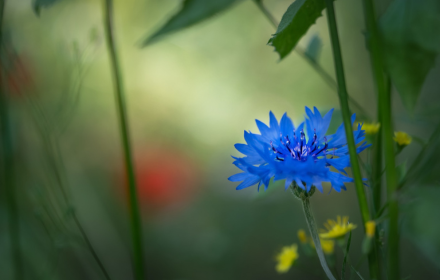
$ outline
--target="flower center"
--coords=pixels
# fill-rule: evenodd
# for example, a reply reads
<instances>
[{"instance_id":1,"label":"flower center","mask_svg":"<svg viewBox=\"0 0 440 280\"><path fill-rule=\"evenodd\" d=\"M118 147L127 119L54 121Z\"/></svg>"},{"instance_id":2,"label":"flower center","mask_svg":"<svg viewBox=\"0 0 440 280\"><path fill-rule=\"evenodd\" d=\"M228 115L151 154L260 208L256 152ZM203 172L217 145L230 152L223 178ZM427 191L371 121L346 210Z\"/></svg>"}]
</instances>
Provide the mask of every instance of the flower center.
<instances>
[{"instance_id":1,"label":"flower center","mask_svg":"<svg viewBox=\"0 0 440 280\"><path fill-rule=\"evenodd\" d=\"M328 145L326 137L324 137L325 144L320 146L317 140L316 129L312 139L307 143L305 135L302 130L299 140L294 131L294 139L291 140L287 135L285 136L280 135L279 143L281 144L276 147L274 146L273 141L270 141L271 149L276 155L276 159L280 161L284 161L289 156L294 159L301 161L306 161L308 156L312 156L315 160L319 156L325 156Z\"/></svg>"}]
</instances>

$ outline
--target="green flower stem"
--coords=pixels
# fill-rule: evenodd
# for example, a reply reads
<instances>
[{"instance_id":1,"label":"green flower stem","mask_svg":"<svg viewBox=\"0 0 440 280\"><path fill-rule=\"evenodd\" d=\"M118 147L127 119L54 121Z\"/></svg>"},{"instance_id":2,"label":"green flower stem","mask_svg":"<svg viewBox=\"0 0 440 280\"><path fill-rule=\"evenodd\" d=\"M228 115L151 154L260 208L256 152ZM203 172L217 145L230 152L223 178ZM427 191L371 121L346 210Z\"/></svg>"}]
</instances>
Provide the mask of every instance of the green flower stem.
<instances>
[{"instance_id":1,"label":"green flower stem","mask_svg":"<svg viewBox=\"0 0 440 280\"><path fill-rule=\"evenodd\" d=\"M348 145L351 165L359 204L363 222L363 225L371 219L367 201L363 186L362 179L353 133L351 122L351 115L348 104L348 95L346 87L342 56L341 52L334 8L333 4L333 0L325 0L327 9L327 14L328 24L332 46L337 80L340 103L344 124L345 131ZM375 250L373 250L369 255L369 261L370 279L376 279L379 277L379 270L377 260L375 256Z\"/></svg>"},{"instance_id":2,"label":"green flower stem","mask_svg":"<svg viewBox=\"0 0 440 280\"><path fill-rule=\"evenodd\" d=\"M388 271L390 280L399 279L399 244L398 221L398 203L396 198L397 184L397 177L395 169L395 156L394 149L392 120L391 113L391 91L385 79L383 58L381 49L382 45L381 36L376 21L375 8L372 0L364 0L364 10L367 30L370 36L370 47L371 61L377 90L379 97L379 108L382 125L382 135L384 144L385 164L387 188L387 193L389 204L389 218L388 255Z\"/></svg>"},{"instance_id":3,"label":"green flower stem","mask_svg":"<svg viewBox=\"0 0 440 280\"><path fill-rule=\"evenodd\" d=\"M23 260L20 248L20 234L18 210L16 192L13 146L8 108L6 92L3 87L4 83L3 81L4 77L0 73L0 114L1 156L0 162L1 166L1 171L0 178L2 178L1 183L5 190L5 196L7 201L8 213L8 225L11 248L11 258L13 266L13 277L18 280L23 278L22 260ZM0 46L3 46L3 20L5 4L5 0L0 0Z\"/></svg>"},{"instance_id":4,"label":"green flower stem","mask_svg":"<svg viewBox=\"0 0 440 280\"><path fill-rule=\"evenodd\" d=\"M296 52L313 67L313 68L321 77L327 85L334 89L336 93L337 91L338 85L331 75L324 70L319 64L306 55L306 51L298 45L297 45L294 50ZM267 8L263 3L262 0L255 0L253 1L260 10L276 29L279 23L277 21ZM369 115L356 100L348 97L351 104L353 106L364 116L369 117Z\"/></svg>"},{"instance_id":5,"label":"green flower stem","mask_svg":"<svg viewBox=\"0 0 440 280\"><path fill-rule=\"evenodd\" d=\"M115 86L116 101L119 118L125 162L126 171L128 179L129 189L130 208L133 249L134 271L136 279L140 280L144 280L144 261L142 240L141 223L136 186L134 166L132 156L128 127L127 114L125 104L121 71L118 60L114 35L113 18L113 0L104 0L104 16L105 33L108 48Z\"/></svg>"},{"instance_id":6,"label":"green flower stem","mask_svg":"<svg viewBox=\"0 0 440 280\"><path fill-rule=\"evenodd\" d=\"M327 264L321 245L319 236L318 231L314 217L311 211L310 202L308 197L303 197L301 200L303 204L303 208L306 219L307 224L312 238L315 245L316 251L318 255L321 265L328 278L332 280L336 280L334 276L332 274Z\"/></svg>"}]
</instances>

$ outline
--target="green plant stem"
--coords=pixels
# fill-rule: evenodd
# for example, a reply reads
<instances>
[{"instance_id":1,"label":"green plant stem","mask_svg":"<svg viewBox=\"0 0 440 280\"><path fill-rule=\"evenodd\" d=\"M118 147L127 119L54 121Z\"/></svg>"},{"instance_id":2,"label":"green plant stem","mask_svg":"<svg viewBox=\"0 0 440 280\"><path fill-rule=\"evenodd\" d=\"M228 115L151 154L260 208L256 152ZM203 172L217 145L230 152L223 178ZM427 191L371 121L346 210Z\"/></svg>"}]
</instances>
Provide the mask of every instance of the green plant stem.
<instances>
[{"instance_id":1,"label":"green plant stem","mask_svg":"<svg viewBox=\"0 0 440 280\"><path fill-rule=\"evenodd\" d=\"M8 213L8 225L11 248L11 257L13 270L12 274L14 279L18 280L23 279L23 271L22 266L23 258L20 247L20 233L18 209L16 192L14 158L14 150L9 116L8 97L4 88L4 78L1 72L0 75L0 118L1 150L1 176L2 180L1 184L4 188L7 201ZM0 46L3 46L3 21L5 4L5 0L0 0Z\"/></svg>"},{"instance_id":2,"label":"green plant stem","mask_svg":"<svg viewBox=\"0 0 440 280\"><path fill-rule=\"evenodd\" d=\"M305 50L298 45L297 45L294 50L296 52L317 72L328 86L329 86L337 93L338 86L336 82L331 75L322 68L317 62L312 59L307 55ZM255 0L253 1L259 9L265 16L276 30L279 23L263 3L263 0ZM369 118L368 114L357 101L349 97L349 102L364 116Z\"/></svg>"},{"instance_id":3,"label":"green plant stem","mask_svg":"<svg viewBox=\"0 0 440 280\"><path fill-rule=\"evenodd\" d=\"M118 115L120 124L120 129L125 160L125 165L129 188L130 211L133 248L134 271L136 279L140 280L144 280L144 268L141 223L135 179L135 174L130 142L126 108L125 104L121 71L118 60L114 34L113 17L113 0L104 0L104 15L105 35L109 52L111 65L113 74L113 80L115 84L115 91Z\"/></svg>"},{"instance_id":4,"label":"green plant stem","mask_svg":"<svg viewBox=\"0 0 440 280\"><path fill-rule=\"evenodd\" d=\"M378 109L378 121L381 125L377 134L375 138L374 145L374 153L372 177L373 181L373 188L372 186L373 194L373 198L374 216L382 206L382 167L382 128L381 111L382 110ZM377 108L381 108L381 99L377 97Z\"/></svg>"},{"instance_id":5,"label":"green plant stem","mask_svg":"<svg viewBox=\"0 0 440 280\"><path fill-rule=\"evenodd\" d=\"M307 224L312 238L315 245L316 251L318 255L321 265L328 278L332 280L336 280L334 276L332 274L328 266L323 252L322 249L318 232L315 220L311 210L309 198L306 197L301 199L301 200L303 204L303 208L306 219Z\"/></svg>"},{"instance_id":6,"label":"green plant stem","mask_svg":"<svg viewBox=\"0 0 440 280\"><path fill-rule=\"evenodd\" d=\"M338 34L335 13L333 4L333 0L325 0L327 13L328 24L332 47L337 80L339 97L342 114L349 152L351 165L360 209L364 227L366 222L367 222L371 219L367 201L363 186L361 173L359 163L357 156L356 147L354 139L351 121L350 119L351 115L348 103L348 95L346 87L345 76L343 67L343 63ZM379 277L379 270L377 260L373 251L369 255L369 261L370 279L376 279Z\"/></svg>"},{"instance_id":7,"label":"green plant stem","mask_svg":"<svg viewBox=\"0 0 440 280\"><path fill-rule=\"evenodd\" d=\"M340 48L335 16L332 0L326 0L328 22L333 52L336 73L339 89L338 91L340 103L344 124L345 131L348 145L351 164L354 179L359 202L362 218L364 223L370 220L370 214L369 214L367 201L363 186L359 163L357 156L351 121L351 114L349 108L347 99L348 95L347 93L344 73L341 52Z\"/></svg>"},{"instance_id":8,"label":"green plant stem","mask_svg":"<svg viewBox=\"0 0 440 280\"><path fill-rule=\"evenodd\" d=\"M382 124L382 134L384 146L385 164L387 188L387 193L389 205L389 215L388 258L388 272L390 280L395 280L400 279L399 274L399 244L398 221L398 204L396 196L397 186L397 177L395 167L395 156L394 149L392 120L391 113L391 92L390 88L387 84L384 73L384 66L382 52L382 41L376 21L375 9L373 0L363 0L366 24L370 40L370 50L373 73L378 94L380 116Z\"/></svg>"}]
</instances>

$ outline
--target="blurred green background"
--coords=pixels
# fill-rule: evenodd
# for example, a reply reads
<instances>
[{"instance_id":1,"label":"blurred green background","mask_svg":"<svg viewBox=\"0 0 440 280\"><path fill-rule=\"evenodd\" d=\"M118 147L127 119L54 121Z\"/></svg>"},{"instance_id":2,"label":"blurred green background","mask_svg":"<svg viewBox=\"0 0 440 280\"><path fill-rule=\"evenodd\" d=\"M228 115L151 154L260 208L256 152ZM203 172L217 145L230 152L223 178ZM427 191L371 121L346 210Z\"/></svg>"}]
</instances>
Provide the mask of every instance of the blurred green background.
<instances>
[{"instance_id":1,"label":"blurred green background","mask_svg":"<svg viewBox=\"0 0 440 280\"><path fill-rule=\"evenodd\" d=\"M298 242L296 232L306 226L300 203L278 183L272 184L270 190L257 192L256 186L240 191L227 178L237 172L230 155L239 156L233 145L244 142L243 130L257 131L254 120L259 119L267 123L270 109L279 119L285 111L298 125L304 118L304 106L317 106L322 112L339 106L337 95L302 57L293 52L282 63L267 42L274 30L252 1L243 1L227 11L199 24L167 37L145 48L139 47L142 40L156 31L178 8L180 1L122 0L115 3L116 31L122 65L141 199L147 279L325 279L317 259L300 253L298 265L282 276L275 272L275 256L283 246ZM70 212L75 210L96 251L113 279L131 279L130 238L122 161L122 155L108 55L103 36L101 0L64 0L35 16L29 0L7 1L4 26L9 39L8 47L21 64L19 73L26 72L27 82L18 79L18 90L10 97L16 159L21 249L24 256L24 279L104 279L71 220ZM364 35L364 21L361 1L340 0L335 3L344 58L349 94L361 104L372 120L376 119L376 99ZM362 230L355 189L348 184L348 191L339 193L326 188L312 197L312 205L319 225L339 215L349 215L351 222L360 226L353 233L350 259L353 264L362 261L359 271L368 276L366 261L361 257ZM439 119L438 79L440 66L438 62L427 78L415 115L408 115L396 94L394 99L395 127L426 140ZM402 276L412 279L440 279L438 266L427 258L402 234ZM10 279L12 272L6 201L2 193L0 208L0 279ZM323 43L319 61L323 68L333 75L333 63L325 15L317 21L300 43L304 47L313 35L319 35ZM58 160L57 167L66 186L71 205L63 204L49 150ZM264 2L279 20L291 1L269 0ZM413 160L420 148L414 143L399 155L397 163ZM336 248L336 261L339 268L343 258L342 249ZM333 131L341 119L336 109ZM366 151L361 155L365 162L371 155ZM49 140L42 136L44 131L50 135ZM384 9L387 3L381 2L379 9Z\"/></svg>"}]
</instances>

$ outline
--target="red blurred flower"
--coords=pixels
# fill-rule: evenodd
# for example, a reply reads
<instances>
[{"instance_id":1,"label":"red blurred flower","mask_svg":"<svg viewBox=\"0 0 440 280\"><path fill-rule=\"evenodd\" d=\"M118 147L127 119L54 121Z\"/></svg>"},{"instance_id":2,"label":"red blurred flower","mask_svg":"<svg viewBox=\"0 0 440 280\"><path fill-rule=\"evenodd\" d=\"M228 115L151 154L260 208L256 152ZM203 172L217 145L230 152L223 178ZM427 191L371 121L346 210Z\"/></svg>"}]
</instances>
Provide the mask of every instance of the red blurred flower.
<instances>
[{"instance_id":1,"label":"red blurred flower","mask_svg":"<svg viewBox=\"0 0 440 280\"><path fill-rule=\"evenodd\" d=\"M156 149L135 154L135 162L136 176L139 200L141 205L157 207L161 207L176 204L185 203L194 194L198 181L199 170L192 159L183 153L171 148L169 149Z\"/></svg>"}]
</instances>

